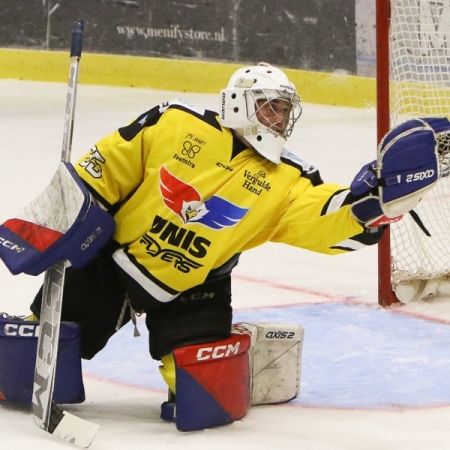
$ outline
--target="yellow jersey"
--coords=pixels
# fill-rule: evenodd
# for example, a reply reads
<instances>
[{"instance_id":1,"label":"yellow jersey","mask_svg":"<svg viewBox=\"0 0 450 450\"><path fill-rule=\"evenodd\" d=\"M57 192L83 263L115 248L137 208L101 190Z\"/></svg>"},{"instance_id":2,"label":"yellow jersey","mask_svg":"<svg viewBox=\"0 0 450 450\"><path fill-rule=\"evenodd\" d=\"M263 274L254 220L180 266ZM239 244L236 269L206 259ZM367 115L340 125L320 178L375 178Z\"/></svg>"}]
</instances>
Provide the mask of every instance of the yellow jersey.
<instances>
[{"instance_id":1,"label":"yellow jersey","mask_svg":"<svg viewBox=\"0 0 450 450\"><path fill-rule=\"evenodd\" d=\"M317 170L285 150L278 165L269 161L237 140L230 129L221 127L216 112L199 109L178 99L152 108L128 125L101 140L75 164L77 172L87 185L95 199L113 214L117 225L114 239L120 246L113 256L117 264L144 287L156 299L163 302L170 301L180 293L203 282L210 274L234 260L240 253L269 241L278 242L321 253L334 254L353 250L374 242L360 237L367 234L364 228L351 214L348 189L335 184L323 184Z\"/></svg>"}]
</instances>

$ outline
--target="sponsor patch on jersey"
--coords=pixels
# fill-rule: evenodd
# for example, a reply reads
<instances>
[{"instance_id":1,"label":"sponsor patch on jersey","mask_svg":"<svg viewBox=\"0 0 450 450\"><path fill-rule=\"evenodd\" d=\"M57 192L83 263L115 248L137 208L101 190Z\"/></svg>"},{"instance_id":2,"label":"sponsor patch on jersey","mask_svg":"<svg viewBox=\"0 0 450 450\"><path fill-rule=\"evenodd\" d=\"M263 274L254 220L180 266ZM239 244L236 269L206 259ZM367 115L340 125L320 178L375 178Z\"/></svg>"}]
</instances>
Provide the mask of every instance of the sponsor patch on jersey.
<instances>
[{"instance_id":1,"label":"sponsor patch on jersey","mask_svg":"<svg viewBox=\"0 0 450 450\"><path fill-rule=\"evenodd\" d=\"M194 187L173 176L163 165L160 170L160 191L165 205L179 216L185 224L194 223L199 223L213 229L221 229L225 227L231 227L237 224L245 215L249 209L240 207L218 196L213 196L208 201L203 202L199 193Z\"/></svg>"}]
</instances>

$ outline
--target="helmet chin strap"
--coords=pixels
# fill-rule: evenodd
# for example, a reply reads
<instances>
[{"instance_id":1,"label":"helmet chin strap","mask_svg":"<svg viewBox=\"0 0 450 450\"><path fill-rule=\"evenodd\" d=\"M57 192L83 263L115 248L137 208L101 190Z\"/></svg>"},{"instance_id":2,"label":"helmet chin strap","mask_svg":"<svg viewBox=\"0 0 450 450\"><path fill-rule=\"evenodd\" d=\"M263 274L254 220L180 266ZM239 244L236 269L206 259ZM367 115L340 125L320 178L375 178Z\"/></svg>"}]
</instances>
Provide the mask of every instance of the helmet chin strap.
<instances>
[{"instance_id":1,"label":"helmet chin strap","mask_svg":"<svg viewBox=\"0 0 450 450\"><path fill-rule=\"evenodd\" d=\"M258 126L254 125L255 126L239 127L234 128L236 132L240 134L243 137L257 135L258 133Z\"/></svg>"},{"instance_id":2,"label":"helmet chin strap","mask_svg":"<svg viewBox=\"0 0 450 450\"><path fill-rule=\"evenodd\" d=\"M232 129L233 135L241 142L249 148L253 148L253 147L243 136L240 132L241 131L245 129Z\"/></svg>"},{"instance_id":3,"label":"helmet chin strap","mask_svg":"<svg viewBox=\"0 0 450 450\"><path fill-rule=\"evenodd\" d=\"M253 149L260 155L272 162L279 165L280 160L280 156L276 155L269 151L265 151L265 147L258 147L254 145L240 133L243 132L249 128L258 128L256 127L248 127L244 128L239 128L231 129L234 135L241 142L249 148ZM263 138L264 140L270 137L275 138L275 135L266 134ZM252 136L252 137L259 133L256 132L254 133L246 133L248 137Z\"/></svg>"}]
</instances>

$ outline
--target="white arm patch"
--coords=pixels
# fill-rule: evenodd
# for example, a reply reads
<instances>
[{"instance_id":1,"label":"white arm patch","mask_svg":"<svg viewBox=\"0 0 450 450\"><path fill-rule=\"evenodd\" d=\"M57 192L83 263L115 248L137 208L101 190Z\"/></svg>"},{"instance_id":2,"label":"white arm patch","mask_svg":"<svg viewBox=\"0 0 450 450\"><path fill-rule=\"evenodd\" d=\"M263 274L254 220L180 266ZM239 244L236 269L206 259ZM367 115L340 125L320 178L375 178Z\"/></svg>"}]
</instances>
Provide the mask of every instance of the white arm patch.
<instances>
[{"instance_id":1,"label":"white arm patch","mask_svg":"<svg viewBox=\"0 0 450 450\"><path fill-rule=\"evenodd\" d=\"M350 190L345 190L338 194L333 196L327 208L326 213L326 214L330 214L337 211L341 208L347 197L350 193Z\"/></svg>"},{"instance_id":2,"label":"white arm patch","mask_svg":"<svg viewBox=\"0 0 450 450\"><path fill-rule=\"evenodd\" d=\"M310 174L318 171L318 169L304 160L295 155L285 148L282 149L281 157L291 160L291 161L300 166L303 173Z\"/></svg>"},{"instance_id":3,"label":"white arm patch","mask_svg":"<svg viewBox=\"0 0 450 450\"><path fill-rule=\"evenodd\" d=\"M353 239L347 239L343 241L342 241L337 244L334 245L333 248L343 248L352 250L356 251L368 247L368 245Z\"/></svg>"},{"instance_id":4,"label":"white arm patch","mask_svg":"<svg viewBox=\"0 0 450 450\"><path fill-rule=\"evenodd\" d=\"M195 105L191 104L186 101L179 99L173 99L166 103L161 104L159 109L160 113L162 113L166 111L169 107L173 105L177 105L190 110L201 116L205 115L205 109L196 107Z\"/></svg>"}]
</instances>

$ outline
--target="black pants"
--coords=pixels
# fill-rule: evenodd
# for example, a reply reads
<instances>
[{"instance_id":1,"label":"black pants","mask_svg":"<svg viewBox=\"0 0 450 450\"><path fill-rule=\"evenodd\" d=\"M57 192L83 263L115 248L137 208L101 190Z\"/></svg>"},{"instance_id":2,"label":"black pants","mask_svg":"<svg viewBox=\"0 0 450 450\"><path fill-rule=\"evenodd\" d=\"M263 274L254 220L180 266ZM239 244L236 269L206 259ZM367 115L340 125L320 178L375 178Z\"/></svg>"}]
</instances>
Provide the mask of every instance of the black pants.
<instances>
[{"instance_id":1,"label":"black pants","mask_svg":"<svg viewBox=\"0 0 450 450\"><path fill-rule=\"evenodd\" d=\"M106 345L110 337L115 333L118 320L127 296L134 310L146 313L146 324L149 331L149 345L151 357L158 360L176 348L191 344L216 341L229 337L232 320L231 297L231 275L227 274L216 280L192 288L182 293L173 301L164 304L156 300L115 263L110 252L103 252L94 258L91 262L81 269L67 268L63 295L62 320L76 322L80 325L81 337L81 354L83 359L90 359ZM42 286L31 306L32 312L39 317L42 298ZM123 318L122 327L130 320L130 311L128 307Z\"/></svg>"}]
</instances>

